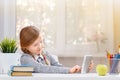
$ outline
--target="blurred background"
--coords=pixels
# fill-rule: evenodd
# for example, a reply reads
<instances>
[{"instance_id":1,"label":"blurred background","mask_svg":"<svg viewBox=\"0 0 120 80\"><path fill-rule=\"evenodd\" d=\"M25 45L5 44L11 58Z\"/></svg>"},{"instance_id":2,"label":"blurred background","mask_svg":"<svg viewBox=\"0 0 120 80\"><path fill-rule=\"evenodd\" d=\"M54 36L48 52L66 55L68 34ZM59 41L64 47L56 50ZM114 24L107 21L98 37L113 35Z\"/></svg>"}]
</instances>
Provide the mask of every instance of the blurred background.
<instances>
[{"instance_id":1,"label":"blurred background","mask_svg":"<svg viewBox=\"0 0 120 80\"><path fill-rule=\"evenodd\" d=\"M62 63L68 66L72 66L73 64L77 64L81 65L83 56L88 54L94 56L96 61L99 61L99 63L105 63L106 52L105 52L107 48L111 53L117 53L118 51L118 46L120 43L120 13L120 0L0 0L0 42L3 38L8 37L13 38L17 40L19 46L19 33L22 28L29 25L33 25L39 28L44 39L44 43L47 50L51 52L53 54L58 56L61 63Z\"/></svg>"}]
</instances>

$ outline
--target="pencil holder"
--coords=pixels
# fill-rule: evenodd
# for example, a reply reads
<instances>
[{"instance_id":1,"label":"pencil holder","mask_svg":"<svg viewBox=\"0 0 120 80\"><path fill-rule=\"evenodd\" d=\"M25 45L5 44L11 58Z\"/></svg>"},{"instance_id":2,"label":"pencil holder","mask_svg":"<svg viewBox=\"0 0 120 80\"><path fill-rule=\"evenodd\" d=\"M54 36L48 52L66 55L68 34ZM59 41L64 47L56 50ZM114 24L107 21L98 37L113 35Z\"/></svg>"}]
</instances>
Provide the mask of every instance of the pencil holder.
<instances>
[{"instance_id":1,"label":"pencil holder","mask_svg":"<svg viewBox=\"0 0 120 80\"><path fill-rule=\"evenodd\" d=\"M112 58L114 59L108 59L108 62L109 74L119 74L120 72L120 59L116 59Z\"/></svg>"}]
</instances>

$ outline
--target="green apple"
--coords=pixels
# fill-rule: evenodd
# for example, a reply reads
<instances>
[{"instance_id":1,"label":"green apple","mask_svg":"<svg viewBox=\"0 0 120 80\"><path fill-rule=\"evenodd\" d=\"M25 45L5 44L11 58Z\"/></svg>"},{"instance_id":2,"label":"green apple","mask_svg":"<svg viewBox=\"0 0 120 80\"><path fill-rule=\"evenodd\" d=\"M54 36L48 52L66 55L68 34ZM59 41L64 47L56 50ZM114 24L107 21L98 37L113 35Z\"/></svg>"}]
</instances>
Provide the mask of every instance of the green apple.
<instances>
[{"instance_id":1,"label":"green apple","mask_svg":"<svg viewBox=\"0 0 120 80\"><path fill-rule=\"evenodd\" d=\"M96 72L97 72L99 76L105 76L108 70L107 66L103 64L98 64L96 67Z\"/></svg>"}]
</instances>

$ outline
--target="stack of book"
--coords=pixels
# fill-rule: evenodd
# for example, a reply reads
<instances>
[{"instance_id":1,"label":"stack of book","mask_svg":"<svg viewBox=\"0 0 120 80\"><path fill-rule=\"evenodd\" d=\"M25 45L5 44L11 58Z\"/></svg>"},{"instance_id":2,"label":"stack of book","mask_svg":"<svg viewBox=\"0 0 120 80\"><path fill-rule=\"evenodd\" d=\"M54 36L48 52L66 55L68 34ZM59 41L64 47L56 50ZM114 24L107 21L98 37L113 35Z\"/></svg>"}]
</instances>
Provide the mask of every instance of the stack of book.
<instances>
[{"instance_id":1,"label":"stack of book","mask_svg":"<svg viewBox=\"0 0 120 80\"><path fill-rule=\"evenodd\" d=\"M33 68L32 66L21 65L17 65L13 66L13 64L10 68L10 72L9 70L8 75L13 76L32 76Z\"/></svg>"}]
</instances>

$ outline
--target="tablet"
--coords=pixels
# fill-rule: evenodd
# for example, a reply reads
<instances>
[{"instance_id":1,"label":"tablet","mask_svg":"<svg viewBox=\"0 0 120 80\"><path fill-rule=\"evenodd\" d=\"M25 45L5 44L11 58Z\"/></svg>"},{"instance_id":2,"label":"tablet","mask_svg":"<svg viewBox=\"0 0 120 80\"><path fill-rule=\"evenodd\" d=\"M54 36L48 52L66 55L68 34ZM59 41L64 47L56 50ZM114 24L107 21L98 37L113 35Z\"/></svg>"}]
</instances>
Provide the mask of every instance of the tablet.
<instances>
[{"instance_id":1,"label":"tablet","mask_svg":"<svg viewBox=\"0 0 120 80\"><path fill-rule=\"evenodd\" d=\"M83 59L82 67L81 72L82 73L88 73L89 71L89 66L91 62L93 59L92 55L85 55Z\"/></svg>"}]
</instances>

